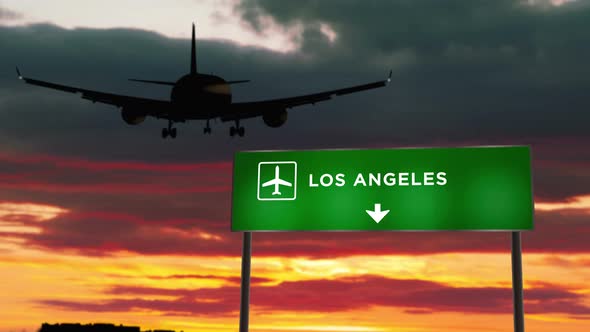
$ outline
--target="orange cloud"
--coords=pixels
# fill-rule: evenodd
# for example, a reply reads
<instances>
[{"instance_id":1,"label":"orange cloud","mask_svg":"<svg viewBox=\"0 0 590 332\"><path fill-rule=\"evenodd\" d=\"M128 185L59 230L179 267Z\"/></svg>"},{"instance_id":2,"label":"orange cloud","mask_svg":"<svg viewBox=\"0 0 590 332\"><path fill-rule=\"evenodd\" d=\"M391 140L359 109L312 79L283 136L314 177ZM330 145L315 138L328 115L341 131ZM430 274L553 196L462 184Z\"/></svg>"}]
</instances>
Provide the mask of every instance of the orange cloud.
<instances>
[{"instance_id":1,"label":"orange cloud","mask_svg":"<svg viewBox=\"0 0 590 332\"><path fill-rule=\"evenodd\" d=\"M581 210L590 212L590 195L583 195L581 196L576 196L564 202L547 202L535 203L535 210L544 211L569 210Z\"/></svg>"},{"instance_id":2,"label":"orange cloud","mask_svg":"<svg viewBox=\"0 0 590 332\"><path fill-rule=\"evenodd\" d=\"M38 234L42 232L42 227L36 223L52 220L58 216L68 212L70 210L56 206L26 202L0 202L0 236L3 234Z\"/></svg>"}]
</instances>

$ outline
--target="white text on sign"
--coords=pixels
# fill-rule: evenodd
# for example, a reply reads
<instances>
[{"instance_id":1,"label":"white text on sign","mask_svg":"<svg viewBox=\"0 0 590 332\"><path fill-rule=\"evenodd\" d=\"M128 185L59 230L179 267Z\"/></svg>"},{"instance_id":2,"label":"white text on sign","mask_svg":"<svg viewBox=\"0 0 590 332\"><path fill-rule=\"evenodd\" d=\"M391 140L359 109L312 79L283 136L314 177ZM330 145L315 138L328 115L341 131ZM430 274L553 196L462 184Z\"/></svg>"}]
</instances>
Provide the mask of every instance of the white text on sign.
<instances>
[{"instance_id":1,"label":"white text on sign","mask_svg":"<svg viewBox=\"0 0 590 332\"><path fill-rule=\"evenodd\" d=\"M397 173L389 172L384 174L380 173L367 173L369 174L358 173L353 183L353 187L362 186L360 187L387 186L445 186L447 183L446 172L425 172L421 173L411 172L403 172ZM309 174L309 187L328 187L333 186L342 187L347 184L345 174L339 173L335 175L326 173L319 176L314 176L314 174Z\"/></svg>"}]
</instances>

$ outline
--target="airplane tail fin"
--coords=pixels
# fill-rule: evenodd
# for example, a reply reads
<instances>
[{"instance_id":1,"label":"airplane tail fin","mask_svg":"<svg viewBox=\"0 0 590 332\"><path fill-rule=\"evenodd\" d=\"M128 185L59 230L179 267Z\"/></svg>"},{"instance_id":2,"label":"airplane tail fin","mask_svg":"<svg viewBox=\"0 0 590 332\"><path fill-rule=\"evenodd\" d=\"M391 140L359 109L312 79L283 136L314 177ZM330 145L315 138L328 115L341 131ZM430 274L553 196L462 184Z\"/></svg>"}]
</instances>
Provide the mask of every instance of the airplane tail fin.
<instances>
[{"instance_id":1,"label":"airplane tail fin","mask_svg":"<svg viewBox=\"0 0 590 332\"><path fill-rule=\"evenodd\" d=\"M195 25L193 22L192 27L192 35L191 54L191 68L190 73L193 75L197 73L196 60L196 54L195 29Z\"/></svg>"}]
</instances>

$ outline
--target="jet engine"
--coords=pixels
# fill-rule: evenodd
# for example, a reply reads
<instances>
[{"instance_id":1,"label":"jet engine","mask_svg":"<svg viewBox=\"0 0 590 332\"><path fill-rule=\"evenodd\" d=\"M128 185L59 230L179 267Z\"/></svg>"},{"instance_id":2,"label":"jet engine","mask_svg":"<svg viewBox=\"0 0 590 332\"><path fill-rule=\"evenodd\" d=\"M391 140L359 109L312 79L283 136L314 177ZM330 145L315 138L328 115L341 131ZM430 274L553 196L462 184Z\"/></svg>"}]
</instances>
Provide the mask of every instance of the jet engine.
<instances>
[{"instance_id":1,"label":"jet engine","mask_svg":"<svg viewBox=\"0 0 590 332\"><path fill-rule=\"evenodd\" d=\"M287 120L288 116L288 114L286 110L282 110L279 112L273 112L265 113L263 116L263 120L266 125L270 127L275 128L282 126Z\"/></svg>"},{"instance_id":2,"label":"jet engine","mask_svg":"<svg viewBox=\"0 0 590 332\"><path fill-rule=\"evenodd\" d=\"M132 125L137 125L141 123L145 120L146 116L144 112L129 108L123 108L121 112L121 115L123 119L127 124Z\"/></svg>"}]
</instances>

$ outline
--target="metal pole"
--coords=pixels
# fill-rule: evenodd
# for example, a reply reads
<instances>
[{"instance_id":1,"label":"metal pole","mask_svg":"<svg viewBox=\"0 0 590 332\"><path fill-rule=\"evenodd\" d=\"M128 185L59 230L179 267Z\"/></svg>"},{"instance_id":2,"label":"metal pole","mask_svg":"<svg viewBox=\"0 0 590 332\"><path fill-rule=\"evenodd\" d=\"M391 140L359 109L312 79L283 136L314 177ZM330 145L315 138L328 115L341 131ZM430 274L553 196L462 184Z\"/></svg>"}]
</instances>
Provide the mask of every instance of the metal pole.
<instances>
[{"instance_id":1,"label":"metal pole","mask_svg":"<svg viewBox=\"0 0 590 332\"><path fill-rule=\"evenodd\" d=\"M240 311L239 332L248 332L249 326L249 308L250 286L251 258L251 241L252 237L251 232L244 232L243 241L242 261L241 274L241 294Z\"/></svg>"},{"instance_id":2,"label":"metal pole","mask_svg":"<svg viewBox=\"0 0 590 332\"><path fill-rule=\"evenodd\" d=\"M514 332L524 332L524 315L523 298L522 263L521 237L519 232L512 232L512 243L511 247L512 267L513 304L514 308Z\"/></svg>"}]
</instances>

